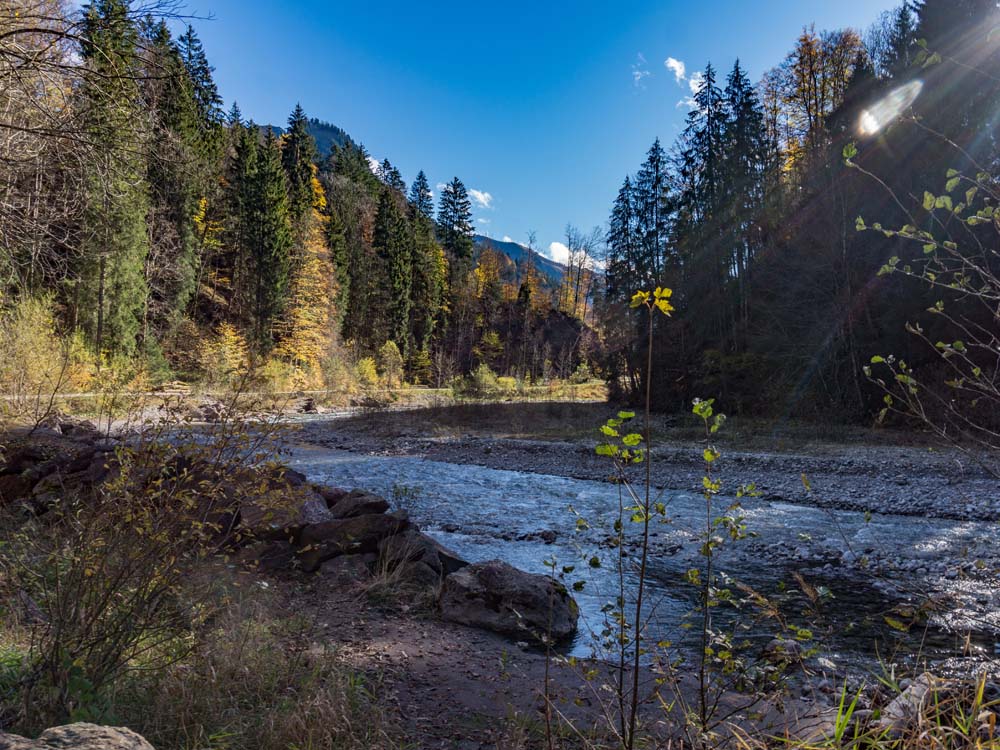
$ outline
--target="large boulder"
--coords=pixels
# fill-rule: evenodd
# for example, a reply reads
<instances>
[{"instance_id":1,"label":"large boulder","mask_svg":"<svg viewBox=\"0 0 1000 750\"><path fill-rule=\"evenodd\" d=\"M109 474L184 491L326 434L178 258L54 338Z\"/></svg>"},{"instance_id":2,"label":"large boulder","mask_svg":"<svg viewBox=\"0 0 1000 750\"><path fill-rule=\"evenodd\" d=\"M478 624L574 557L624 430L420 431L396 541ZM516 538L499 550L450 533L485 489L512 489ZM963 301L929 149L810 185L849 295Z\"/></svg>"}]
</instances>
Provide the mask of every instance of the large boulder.
<instances>
[{"instance_id":1,"label":"large boulder","mask_svg":"<svg viewBox=\"0 0 1000 750\"><path fill-rule=\"evenodd\" d=\"M99 726L87 723L76 723L46 730L34 741L15 735L0 732L0 750L155 750L143 737L129 729Z\"/></svg>"},{"instance_id":2,"label":"large boulder","mask_svg":"<svg viewBox=\"0 0 1000 750\"><path fill-rule=\"evenodd\" d=\"M499 560L493 560L469 565L445 577L440 600L441 615L448 620L505 634L542 641L548 638L555 641L568 637L576 631L579 609L575 601L563 585L549 576L527 573Z\"/></svg>"},{"instance_id":3,"label":"large boulder","mask_svg":"<svg viewBox=\"0 0 1000 750\"><path fill-rule=\"evenodd\" d=\"M430 537L411 527L403 532L383 539L379 545L379 555L384 564L390 567L405 565L425 566L433 572L438 580L466 567L469 563Z\"/></svg>"},{"instance_id":4,"label":"large boulder","mask_svg":"<svg viewBox=\"0 0 1000 750\"><path fill-rule=\"evenodd\" d=\"M383 513L389 509L389 504L384 498L365 491L356 489L346 494L330 507L330 512L334 518L349 518L363 515Z\"/></svg>"},{"instance_id":5,"label":"large boulder","mask_svg":"<svg viewBox=\"0 0 1000 750\"><path fill-rule=\"evenodd\" d=\"M371 514L306 526L302 531L299 539L301 564L305 571L314 571L326 560L342 555L377 551L379 543L384 539L405 530L410 525L406 511L397 511L390 514Z\"/></svg>"},{"instance_id":6,"label":"large boulder","mask_svg":"<svg viewBox=\"0 0 1000 750\"><path fill-rule=\"evenodd\" d=\"M307 526L333 521L335 517L328 509L325 500L321 497L300 491L285 493L272 491L260 496L246 499L241 503L240 514L240 524L243 529L257 539L278 539L295 537Z\"/></svg>"}]
</instances>

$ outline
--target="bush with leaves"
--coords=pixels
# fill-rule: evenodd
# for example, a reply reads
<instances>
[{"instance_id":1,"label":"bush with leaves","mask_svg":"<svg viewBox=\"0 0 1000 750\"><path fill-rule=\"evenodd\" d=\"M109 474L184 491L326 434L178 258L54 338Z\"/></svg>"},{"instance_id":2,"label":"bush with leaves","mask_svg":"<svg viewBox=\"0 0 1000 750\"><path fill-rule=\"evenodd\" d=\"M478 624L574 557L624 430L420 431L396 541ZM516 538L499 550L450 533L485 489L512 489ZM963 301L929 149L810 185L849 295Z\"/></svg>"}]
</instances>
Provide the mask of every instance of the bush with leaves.
<instances>
[{"instance_id":1,"label":"bush with leaves","mask_svg":"<svg viewBox=\"0 0 1000 750\"><path fill-rule=\"evenodd\" d=\"M274 432L266 425L245 423L232 417L240 413L235 398L225 411L231 417L214 427L212 435L186 434L175 421L137 433L111 453L82 454L87 465L77 473L56 472L44 480L45 492L36 491L31 505L10 504L0 513L0 578L37 612L30 633L28 667L18 684L21 724L38 728L65 720L99 720L106 714L108 690L132 669L157 670L184 656L191 643L191 632L207 617L205 591L191 574L236 538L241 493L260 494L268 489L256 469Z\"/></svg>"},{"instance_id":2,"label":"bush with leaves","mask_svg":"<svg viewBox=\"0 0 1000 750\"><path fill-rule=\"evenodd\" d=\"M864 372L885 392L880 420L893 413L915 418L942 439L964 449L975 447L994 454L1000 450L1000 369L997 364L997 353L1000 349L1000 181L985 168L978 165L974 174L948 169L942 193L925 192L919 209L907 211L908 223L896 229L876 223L870 226L859 216L857 230L878 232L920 250L910 261L893 255L881 269L880 275L902 275L918 281L941 295L927 310L927 321L907 323L907 330L916 337L937 366L921 369L893 354L874 356ZM879 180L854 162L858 149L850 145L844 152L849 165Z\"/></svg>"}]
</instances>

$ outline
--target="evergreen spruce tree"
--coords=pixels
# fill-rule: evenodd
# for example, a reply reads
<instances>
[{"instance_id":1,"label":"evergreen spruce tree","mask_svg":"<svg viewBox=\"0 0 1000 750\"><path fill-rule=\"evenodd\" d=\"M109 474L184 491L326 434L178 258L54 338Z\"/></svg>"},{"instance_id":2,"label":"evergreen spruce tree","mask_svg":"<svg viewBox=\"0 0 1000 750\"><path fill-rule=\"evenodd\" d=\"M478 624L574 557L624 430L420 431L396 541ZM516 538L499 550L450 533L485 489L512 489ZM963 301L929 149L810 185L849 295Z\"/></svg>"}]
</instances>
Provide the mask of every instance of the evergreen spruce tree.
<instances>
[{"instance_id":1,"label":"evergreen spruce tree","mask_svg":"<svg viewBox=\"0 0 1000 750\"><path fill-rule=\"evenodd\" d=\"M421 169L418 173L411 187L409 195L409 202L412 210L428 219L432 219L434 210L433 203L433 196L425 173Z\"/></svg>"},{"instance_id":2,"label":"evergreen spruce tree","mask_svg":"<svg viewBox=\"0 0 1000 750\"><path fill-rule=\"evenodd\" d=\"M213 78L214 68L209 64L201 42L193 28L190 24L178 41L180 53L190 81L200 117L206 128L223 123L224 117L222 108L223 102Z\"/></svg>"},{"instance_id":3,"label":"evergreen spruce tree","mask_svg":"<svg viewBox=\"0 0 1000 750\"><path fill-rule=\"evenodd\" d=\"M256 191L259 151L258 128L251 122L245 125L240 120L240 114L236 105L230 115L234 123L230 129L232 144L232 158L227 170L226 204L228 218L224 239L228 252L222 268L218 269L222 278L229 277L230 297L230 311L234 321L245 327L250 327L256 293L255 268L252 252L252 241L255 231L254 223L256 219Z\"/></svg>"},{"instance_id":4,"label":"evergreen spruce tree","mask_svg":"<svg viewBox=\"0 0 1000 750\"><path fill-rule=\"evenodd\" d=\"M901 6L894 13L893 24L888 42L888 53L886 64L889 71L894 77L902 76L912 64L916 48L916 20L910 0L904 0Z\"/></svg>"},{"instance_id":5,"label":"evergreen spruce tree","mask_svg":"<svg viewBox=\"0 0 1000 750\"><path fill-rule=\"evenodd\" d=\"M460 178L456 177L443 188L439 201L437 223L439 240L449 256L467 267L471 261L473 253L473 229L471 203L466 189Z\"/></svg>"},{"instance_id":6,"label":"evergreen spruce tree","mask_svg":"<svg viewBox=\"0 0 1000 750\"><path fill-rule=\"evenodd\" d=\"M669 232L667 204L667 164L665 152L657 138L647 153L646 160L638 172L635 185L636 213L641 250L637 271L640 277L637 289L655 286L660 283L667 257Z\"/></svg>"},{"instance_id":7,"label":"evergreen spruce tree","mask_svg":"<svg viewBox=\"0 0 1000 750\"><path fill-rule=\"evenodd\" d=\"M85 329L98 349L131 354L144 325L147 293L145 265L149 249L147 225L148 197L145 122L140 102L136 49L138 33L125 0L96 0L85 7L81 49L84 63L94 72L82 90L84 117L96 160L87 170L80 260L74 297L78 324Z\"/></svg>"},{"instance_id":8,"label":"evergreen spruce tree","mask_svg":"<svg viewBox=\"0 0 1000 750\"><path fill-rule=\"evenodd\" d=\"M627 301L635 291L641 289L643 281L640 271L639 260L639 243L635 203L635 193L630 176L627 175L614 203L609 221L609 229L606 239L608 254L605 270L606 282L606 295L610 300Z\"/></svg>"},{"instance_id":9,"label":"evergreen spruce tree","mask_svg":"<svg viewBox=\"0 0 1000 750\"><path fill-rule=\"evenodd\" d=\"M272 130L267 127L264 141L259 150L252 196L252 224L250 228L250 248L255 273L256 289L254 304L255 333L260 346L267 351L274 342L273 326L285 310L290 280L291 251L293 243L288 207L288 201L280 149Z\"/></svg>"},{"instance_id":10,"label":"evergreen spruce tree","mask_svg":"<svg viewBox=\"0 0 1000 750\"><path fill-rule=\"evenodd\" d=\"M700 341L712 340L717 348L724 349L729 329L727 323L729 316L725 299L730 255L725 230L725 200L724 171L726 148L725 137L728 125L728 113L722 91L717 87L715 69L709 63L704 72L702 82L693 97L695 105L687 119L687 125L682 137L683 147L679 172L682 184L678 202L680 216L678 241L685 258L685 275L682 290L691 300L694 319L698 322L696 335Z\"/></svg>"},{"instance_id":11,"label":"evergreen spruce tree","mask_svg":"<svg viewBox=\"0 0 1000 750\"><path fill-rule=\"evenodd\" d=\"M313 189L312 184L314 163L316 158L316 146L314 140L308 131L308 120L301 106L297 104L288 121L288 130L282 141L282 162L288 183L288 207L290 219L297 232L301 230L301 224L310 211L313 199Z\"/></svg>"},{"instance_id":12,"label":"evergreen spruce tree","mask_svg":"<svg viewBox=\"0 0 1000 750\"><path fill-rule=\"evenodd\" d=\"M753 260L761 245L760 219L765 197L766 137L763 114L755 88L737 61L728 77L724 94L727 116L723 137L724 145L722 190L725 194L721 201L723 241L729 245L728 273L735 278L737 289L735 305L740 321L745 324L749 316L750 292L750 271Z\"/></svg>"},{"instance_id":13,"label":"evergreen spruce tree","mask_svg":"<svg viewBox=\"0 0 1000 750\"><path fill-rule=\"evenodd\" d=\"M401 195L406 193L406 185L399 171L388 159L384 159L379 168L378 175L383 184L392 189L400 193Z\"/></svg>"},{"instance_id":14,"label":"evergreen spruce tree","mask_svg":"<svg viewBox=\"0 0 1000 750\"><path fill-rule=\"evenodd\" d=\"M387 187L383 190L375 220L373 248L386 272L383 293L385 309L385 330L381 332L380 339L393 341L405 357L408 347L413 261L411 236L405 215L399 204L400 199L395 191Z\"/></svg>"}]
</instances>

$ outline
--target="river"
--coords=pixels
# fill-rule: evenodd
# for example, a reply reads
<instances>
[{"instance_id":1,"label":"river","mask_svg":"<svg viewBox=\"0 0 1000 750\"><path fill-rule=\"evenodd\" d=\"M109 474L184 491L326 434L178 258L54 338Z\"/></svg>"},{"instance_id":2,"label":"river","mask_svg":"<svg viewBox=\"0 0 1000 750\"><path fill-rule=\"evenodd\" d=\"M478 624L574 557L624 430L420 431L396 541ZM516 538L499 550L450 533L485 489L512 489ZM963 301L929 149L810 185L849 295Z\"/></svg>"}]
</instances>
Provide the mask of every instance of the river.
<instances>
[{"instance_id":1,"label":"river","mask_svg":"<svg viewBox=\"0 0 1000 750\"><path fill-rule=\"evenodd\" d=\"M897 661L926 661L931 668L964 655L981 657L993 650L1000 625L995 577L976 574L984 565L975 561L995 556L996 524L830 510L751 498L743 500L741 513L752 538L726 544L717 559L720 571L778 603L784 620L811 629L823 642L823 655L837 667L873 668L879 658ZM378 456L300 445L292 449L289 463L315 482L376 492L407 511L420 528L471 562L497 558L531 572L549 572L546 561L556 560L558 567L575 566L565 581L584 580L584 589L575 595L581 608L581 631L566 650L575 655L592 655L595 644L592 634L604 628L602 608L617 595L616 553L606 545L619 505L618 487L608 483L434 461L416 457ZM699 553L706 506L701 495L672 491L663 496L670 522L654 524L650 570L650 619L653 639L691 646L694 636L685 624L697 601L697 590L683 582L685 572L704 563ZM762 644L779 632L778 621L757 617L752 606L739 614L724 606L717 621L727 628L744 622L740 637ZM892 559L892 572L874 577L857 564L868 556ZM635 586L636 528L630 523L628 589ZM806 595L792 573L801 573L817 602ZM586 562L595 555L602 561L598 569ZM728 501L718 497L716 512L724 510ZM919 621L904 634L897 626ZM587 527L578 531L577 517L586 519ZM912 614L923 606L929 610L925 617Z\"/></svg>"}]
</instances>

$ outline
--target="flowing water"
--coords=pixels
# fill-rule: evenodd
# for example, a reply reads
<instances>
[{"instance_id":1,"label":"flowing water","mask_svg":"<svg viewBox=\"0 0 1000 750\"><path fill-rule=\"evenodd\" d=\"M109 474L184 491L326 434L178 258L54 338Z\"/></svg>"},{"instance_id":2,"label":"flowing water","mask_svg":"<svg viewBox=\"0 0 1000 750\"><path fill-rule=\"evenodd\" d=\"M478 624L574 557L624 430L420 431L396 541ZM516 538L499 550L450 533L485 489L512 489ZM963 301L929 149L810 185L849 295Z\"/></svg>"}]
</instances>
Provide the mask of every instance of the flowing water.
<instances>
[{"instance_id":1,"label":"flowing water","mask_svg":"<svg viewBox=\"0 0 1000 750\"><path fill-rule=\"evenodd\" d=\"M971 560L993 553L996 530L994 524L836 511L749 498L741 506L747 527L757 538L727 544L717 559L720 571L781 603L784 617L822 633L825 654L838 666L873 664L877 654L912 660L918 652L932 663L973 649L993 649L993 632L975 612L975 626L955 615L963 606L995 611L991 581L966 577L954 582L927 574L937 560ZM376 492L407 511L421 529L471 562L498 558L527 571L548 573L547 560L575 568L566 581L585 580L584 590L575 595L581 608L581 631L567 649L577 655L590 655L594 641L590 634L605 626L601 608L617 595L616 553L606 544L619 508L619 488L614 484L432 461L413 457L383 457L301 446L292 451L291 464L315 482ZM683 582L685 572L704 563L699 554L706 507L701 495L673 492L664 496L670 523L654 525L650 572L650 615L656 639L691 645L694 637L685 623L696 602L696 590ZM904 635L887 623L907 619L906 603L919 604L925 597L903 593L909 586L950 596L944 610ZM888 586L839 561L879 553L895 554L899 569L920 572L897 574ZM749 611L744 619L755 620L744 637L764 643L779 630L776 621L755 619ZM818 616L793 576L797 571L820 596ZM577 531L577 514L588 522L589 528ZM595 555L603 561L599 568L590 567L588 560ZM632 538L629 560L637 558ZM718 510L724 510L726 501L717 497ZM625 585L635 585L631 571Z\"/></svg>"}]
</instances>

